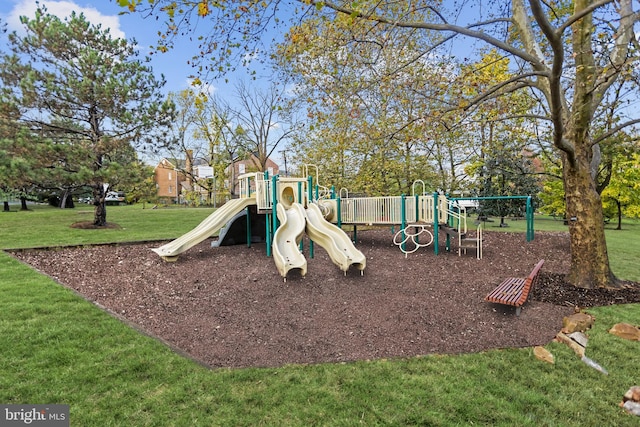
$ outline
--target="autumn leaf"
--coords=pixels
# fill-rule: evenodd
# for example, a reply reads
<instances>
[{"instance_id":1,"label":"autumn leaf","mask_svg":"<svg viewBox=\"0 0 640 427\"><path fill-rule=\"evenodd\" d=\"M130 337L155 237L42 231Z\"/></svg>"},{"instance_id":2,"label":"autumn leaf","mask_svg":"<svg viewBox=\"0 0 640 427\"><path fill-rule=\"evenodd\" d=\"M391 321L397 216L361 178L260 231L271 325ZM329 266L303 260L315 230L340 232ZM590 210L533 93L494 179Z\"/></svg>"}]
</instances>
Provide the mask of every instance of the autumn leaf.
<instances>
[{"instance_id":1,"label":"autumn leaf","mask_svg":"<svg viewBox=\"0 0 640 427\"><path fill-rule=\"evenodd\" d=\"M208 2L207 0L203 1L201 1L198 5L198 15L202 17L208 16L210 12Z\"/></svg>"}]
</instances>

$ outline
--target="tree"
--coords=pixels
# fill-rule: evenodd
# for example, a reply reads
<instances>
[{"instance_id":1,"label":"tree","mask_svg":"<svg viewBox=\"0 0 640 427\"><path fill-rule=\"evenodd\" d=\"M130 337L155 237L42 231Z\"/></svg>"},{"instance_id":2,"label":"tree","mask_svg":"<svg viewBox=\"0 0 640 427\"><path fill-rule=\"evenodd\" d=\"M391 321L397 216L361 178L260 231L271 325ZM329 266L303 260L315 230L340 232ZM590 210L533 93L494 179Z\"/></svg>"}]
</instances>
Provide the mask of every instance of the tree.
<instances>
[{"instance_id":1,"label":"tree","mask_svg":"<svg viewBox=\"0 0 640 427\"><path fill-rule=\"evenodd\" d=\"M154 172L152 167L139 161L136 161L130 165L137 179L131 181L121 188L126 193L126 201L129 203L135 203L142 202L144 207L144 202L155 203L157 200L157 190L154 178Z\"/></svg>"},{"instance_id":2,"label":"tree","mask_svg":"<svg viewBox=\"0 0 640 427\"><path fill-rule=\"evenodd\" d=\"M459 7L469 8L469 4L448 6L440 2L421 4L421 8L410 2L341 2L310 0L299 3L300 11L309 15L341 14L355 21L363 20L391 28L410 28L439 34L441 38L423 49L425 54L460 36L493 46L504 55L514 58L517 68L513 78L489 88L474 98L461 99L458 107L469 110L482 103L508 92L527 90L535 96L539 104L538 118L548 123L552 130L553 145L561 154L567 216L576 219L570 225L571 266L567 279L576 286L587 288L620 286L610 268L604 232L602 203L596 187L593 171L599 162L598 149L599 140L593 138L591 130L592 119L599 114L613 84L639 61L635 47L634 25L640 18L631 0L602 0L598 1L576 0L572 4L517 0L482 3L482 15L477 22L457 22L465 16ZM151 2L151 10L164 11L170 16L169 32L188 31L179 23L190 23L189 16L210 17L213 23L212 32L202 39L204 44L215 49L217 64L225 64L231 52L243 51L234 47L253 46L256 36L283 3L278 1L255 3L220 4L204 0L197 3L162 0ZM640 118L632 117L628 121L618 124L616 131L639 122ZM120 0L121 4L136 8L137 0ZM223 26L231 31L215 32ZM206 55L211 57L209 48Z\"/></svg>"},{"instance_id":3,"label":"tree","mask_svg":"<svg viewBox=\"0 0 640 427\"><path fill-rule=\"evenodd\" d=\"M337 16L333 19L308 20L290 29L275 55L280 69L295 80L295 98L307 112L307 124L304 134L296 138L302 143L297 145L298 157L312 159L334 183L354 191L375 195L407 193L416 179L428 180L432 188L456 188L455 166L451 168L451 162L456 162L447 148L453 134L444 135L437 119L431 120L432 105L415 101L416 94L427 97L429 90L442 87L442 75L449 72L452 67L447 61L432 61L421 54L418 47L425 42L416 31L387 29L364 22L355 22L348 17ZM398 69L399 56L409 63Z\"/></svg>"},{"instance_id":4,"label":"tree","mask_svg":"<svg viewBox=\"0 0 640 427\"><path fill-rule=\"evenodd\" d=\"M242 128L232 123L233 113L229 105L217 97L199 93L195 99L193 116L194 126L194 137L199 140L204 141L206 145L203 151L209 166L213 168L213 178L200 181L200 185L208 191L209 199L213 199L214 207L217 203L217 198L219 194L219 189L224 188L219 181L224 181L227 169L229 173L228 180L229 184L228 188L230 197L234 196L236 176L234 164L236 157L242 150L240 145L244 135Z\"/></svg>"},{"instance_id":5,"label":"tree","mask_svg":"<svg viewBox=\"0 0 640 427\"><path fill-rule=\"evenodd\" d=\"M622 220L623 214L629 217L640 217L640 156L637 152L626 156L618 156L613 163L612 174L609 185L603 190L602 195L604 203L605 212L608 217L617 217L617 230L622 230Z\"/></svg>"},{"instance_id":6,"label":"tree","mask_svg":"<svg viewBox=\"0 0 640 427\"><path fill-rule=\"evenodd\" d=\"M118 182L125 182L128 162L135 161L131 154L133 145L156 146L163 143L162 128L170 122L173 110L172 104L163 100L159 90L164 84L164 79L155 79L151 68L138 59L134 45L123 39L113 39L108 31L90 24L83 15L73 14L64 21L47 13L45 7L40 7L33 19L21 17L27 35L10 34L9 39L12 55L4 55L0 69L0 77L5 87L12 90L11 96L20 109L19 122L31 129L31 143L45 172L50 172L48 177L38 176L39 181L67 182L64 187L86 185L92 188L95 209L94 224L100 226L106 225L105 198L109 188Z\"/></svg>"},{"instance_id":7,"label":"tree","mask_svg":"<svg viewBox=\"0 0 640 427\"><path fill-rule=\"evenodd\" d=\"M283 107L285 103L285 88L274 84L265 90L255 88L241 82L236 85L236 96L239 106L233 109L234 117L242 131L236 135L241 137L240 144L247 154L253 154L254 163L257 170L262 172L266 170L267 161L280 146L288 139L297 125L289 121L290 117Z\"/></svg>"}]
</instances>

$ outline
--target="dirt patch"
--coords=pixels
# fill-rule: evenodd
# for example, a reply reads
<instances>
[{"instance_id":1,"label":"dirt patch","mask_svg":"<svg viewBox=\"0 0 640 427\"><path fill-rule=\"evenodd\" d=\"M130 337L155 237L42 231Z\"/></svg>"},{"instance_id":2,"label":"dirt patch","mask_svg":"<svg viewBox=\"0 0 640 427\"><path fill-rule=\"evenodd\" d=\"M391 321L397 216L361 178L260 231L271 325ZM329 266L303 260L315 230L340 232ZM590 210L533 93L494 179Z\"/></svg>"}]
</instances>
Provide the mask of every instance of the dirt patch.
<instances>
[{"instance_id":1,"label":"dirt patch","mask_svg":"<svg viewBox=\"0 0 640 427\"><path fill-rule=\"evenodd\" d=\"M314 258L310 259L308 241L304 244L309 268L306 277L291 276L284 283L263 244L210 248L210 239L189 250L175 263L165 263L150 249L164 243L39 250L16 252L15 256L115 314L211 367L277 366L293 363L314 363L404 357L437 353L465 353L497 348L533 346L547 344L562 326L562 317L574 311L574 304L582 307L640 301L640 288L636 283L624 291L578 290L564 283L562 274L569 268L569 242L567 233L537 233L534 242L526 243L523 234L486 232L484 258L478 261L472 253L460 256L445 251L444 241L440 241L440 254L436 256L432 247L423 248L407 257L392 243L393 234L387 229L358 231L358 248L368 257L364 277L354 270L344 275L331 261L324 250L316 245ZM540 282L519 318L515 316L514 309L485 302L484 298L504 277L525 277L539 259L546 259Z\"/></svg>"},{"instance_id":2,"label":"dirt patch","mask_svg":"<svg viewBox=\"0 0 640 427\"><path fill-rule=\"evenodd\" d=\"M80 222L76 222L71 225L71 228L82 229L89 229L93 230L102 229L121 229L121 226L115 223L107 223L103 226L100 226L96 225L91 221L84 221Z\"/></svg>"}]
</instances>

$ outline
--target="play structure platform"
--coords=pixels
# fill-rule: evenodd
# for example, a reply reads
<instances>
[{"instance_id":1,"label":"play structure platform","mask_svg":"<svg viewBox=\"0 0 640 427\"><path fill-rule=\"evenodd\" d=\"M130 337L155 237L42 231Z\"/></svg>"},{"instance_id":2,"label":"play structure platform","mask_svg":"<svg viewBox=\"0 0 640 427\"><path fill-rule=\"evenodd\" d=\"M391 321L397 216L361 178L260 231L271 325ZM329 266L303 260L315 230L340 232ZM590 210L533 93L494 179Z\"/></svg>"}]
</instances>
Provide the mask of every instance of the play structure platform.
<instances>
[{"instance_id":1,"label":"play structure platform","mask_svg":"<svg viewBox=\"0 0 640 427\"><path fill-rule=\"evenodd\" d=\"M443 195L422 193L409 196L361 197L355 198L336 196L335 192L318 185L318 177L308 176L304 178L269 176L265 173L252 173L240 175L240 197L229 201L215 211L190 232L158 248L151 249L167 261L176 261L180 254L219 232L219 241L223 240L223 234L238 218L246 219L244 242L250 244L253 238L251 217L264 216L264 239L266 243L268 256L272 256L279 272L285 281L289 272L298 271L303 277L307 271L307 260L302 251L302 239L305 233L310 239L310 254L313 258L313 244L317 243L325 250L335 265L345 274L352 267L362 274L366 267L366 257L356 248L351 239L342 229L342 225L352 225L355 233L358 225L383 225L400 226L394 241L406 254L412 251L404 249L408 239L415 239L417 229L430 235L430 242L438 242L438 232L445 233L448 250L451 238L458 239L458 254L470 247L475 247L479 259L482 253L482 240L480 227L473 239L467 237L466 213L465 209ZM437 243L433 248L437 255L439 249ZM415 242L418 248L427 244Z\"/></svg>"}]
</instances>

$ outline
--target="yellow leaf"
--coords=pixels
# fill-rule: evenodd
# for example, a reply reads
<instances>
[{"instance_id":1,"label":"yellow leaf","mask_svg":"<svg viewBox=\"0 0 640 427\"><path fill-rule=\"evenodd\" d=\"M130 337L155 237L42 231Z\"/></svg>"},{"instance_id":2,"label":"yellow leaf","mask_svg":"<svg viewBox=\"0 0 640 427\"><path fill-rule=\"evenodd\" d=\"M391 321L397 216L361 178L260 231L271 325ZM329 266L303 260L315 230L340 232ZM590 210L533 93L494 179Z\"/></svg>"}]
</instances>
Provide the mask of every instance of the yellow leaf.
<instances>
[{"instance_id":1,"label":"yellow leaf","mask_svg":"<svg viewBox=\"0 0 640 427\"><path fill-rule=\"evenodd\" d=\"M203 17L207 16L210 12L208 2L208 0L202 0L198 5L198 15L202 17Z\"/></svg>"}]
</instances>

